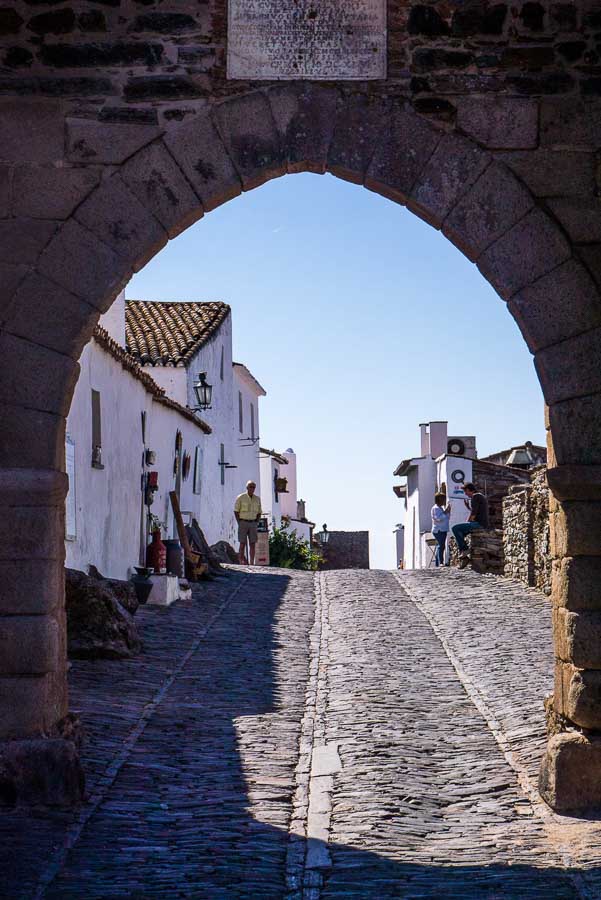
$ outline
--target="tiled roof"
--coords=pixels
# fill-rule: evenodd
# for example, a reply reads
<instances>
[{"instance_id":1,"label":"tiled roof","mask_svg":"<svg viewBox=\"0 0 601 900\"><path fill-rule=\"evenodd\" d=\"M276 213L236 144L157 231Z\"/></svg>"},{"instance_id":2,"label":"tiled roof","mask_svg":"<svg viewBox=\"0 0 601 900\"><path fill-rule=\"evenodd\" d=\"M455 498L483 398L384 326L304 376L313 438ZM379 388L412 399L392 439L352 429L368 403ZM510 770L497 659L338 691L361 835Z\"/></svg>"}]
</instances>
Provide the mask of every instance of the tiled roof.
<instances>
[{"instance_id":1,"label":"tiled roof","mask_svg":"<svg viewBox=\"0 0 601 900\"><path fill-rule=\"evenodd\" d=\"M127 351L142 365L186 365L194 355L215 333L230 312L230 306L221 302L157 302L126 300L125 318Z\"/></svg>"},{"instance_id":2,"label":"tiled roof","mask_svg":"<svg viewBox=\"0 0 601 900\"><path fill-rule=\"evenodd\" d=\"M147 373L136 360L111 337L107 331L100 326L96 326L93 335L95 342L114 358L121 363L122 367L143 384L146 390L153 396L153 400L169 408L173 409L195 424L206 434L210 434L212 430L210 426L196 415L193 411L168 397L165 392Z\"/></svg>"}]
</instances>

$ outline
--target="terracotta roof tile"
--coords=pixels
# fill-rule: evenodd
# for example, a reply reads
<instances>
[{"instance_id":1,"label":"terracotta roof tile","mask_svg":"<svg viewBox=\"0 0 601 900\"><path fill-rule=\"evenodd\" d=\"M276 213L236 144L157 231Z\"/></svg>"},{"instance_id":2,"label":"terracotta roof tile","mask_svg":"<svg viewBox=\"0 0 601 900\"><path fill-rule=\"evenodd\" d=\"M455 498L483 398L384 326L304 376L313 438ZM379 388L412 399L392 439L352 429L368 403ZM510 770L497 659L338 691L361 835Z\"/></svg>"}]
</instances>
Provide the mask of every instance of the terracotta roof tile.
<instances>
[{"instance_id":1,"label":"terracotta roof tile","mask_svg":"<svg viewBox=\"0 0 601 900\"><path fill-rule=\"evenodd\" d=\"M165 390L158 385L142 367L137 360L114 340L105 329L97 325L92 335L95 342L115 359L121 363L122 367L143 384L146 390L153 396L153 400L167 407L175 410L198 426L204 433L209 434L213 431L211 427L187 407L183 406L166 395Z\"/></svg>"},{"instance_id":2,"label":"terracotta roof tile","mask_svg":"<svg viewBox=\"0 0 601 900\"><path fill-rule=\"evenodd\" d=\"M127 300L125 316L127 351L142 365L186 365L194 355L217 331L230 312L230 306L221 302L158 302Z\"/></svg>"}]
</instances>

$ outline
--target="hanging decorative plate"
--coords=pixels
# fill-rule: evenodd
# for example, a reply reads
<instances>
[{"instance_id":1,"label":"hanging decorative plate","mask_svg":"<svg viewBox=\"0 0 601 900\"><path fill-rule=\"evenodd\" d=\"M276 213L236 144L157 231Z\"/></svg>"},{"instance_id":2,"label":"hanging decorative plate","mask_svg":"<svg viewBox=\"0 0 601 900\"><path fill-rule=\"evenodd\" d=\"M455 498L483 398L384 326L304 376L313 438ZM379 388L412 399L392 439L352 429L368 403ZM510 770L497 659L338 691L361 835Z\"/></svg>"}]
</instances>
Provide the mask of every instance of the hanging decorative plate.
<instances>
[{"instance_id":1,"label":"hanging decorative plate","mask_svg":"<svg viewBox=\"0 0 601 900\"><path fill-rule=\"evenodd\" d=\"M190 472L191 464L191 456L186 450L183 455L182 470L182 474L183 480L187 480Z\"/></svg>"}]
</instances>

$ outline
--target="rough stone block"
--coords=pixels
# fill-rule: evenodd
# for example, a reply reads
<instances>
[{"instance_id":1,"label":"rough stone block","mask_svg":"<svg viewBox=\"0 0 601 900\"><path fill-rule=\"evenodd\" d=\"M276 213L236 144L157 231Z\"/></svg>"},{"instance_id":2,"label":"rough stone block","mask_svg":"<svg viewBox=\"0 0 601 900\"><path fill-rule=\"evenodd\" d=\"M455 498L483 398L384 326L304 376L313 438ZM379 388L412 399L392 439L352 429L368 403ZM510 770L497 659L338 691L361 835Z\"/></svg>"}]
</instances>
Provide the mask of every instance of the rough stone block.
<instances>
[{"instance_id":1,"label":"rough stone block","mask_svg":"<svg viewBox=\"0 0 601 900\"><path fill-rule=\"evenodd\" d=\"M443 225L442 231L469 259L476 260L483 251L507 232L526 215L533 205L533 199L507 168L497 163L492 163L480 177L469 191L460 200L449 215Z\"/></svg>"},{"instance_id":2,"label":"rough stone block","mask_svg":"<svg viewBox=\"0 0 601 900\"><path fill-rule=\"evenodd\" d=\"M26 218L0 220L0 262L12 264L34 264L43 250L57 230L59 223Z\"/></svg>"},{"instance_id":3,"label":"rough stone block","mask_svg":"<svg viewBox=\"0 0 601 900\"><path fill-rule=\"evenodd\" d=\"M62 562L64 558L64 510L60 508L42 508L38 507L10 508L1 504L2 520L0 524L0 534L3 544L0 548L0 560L31 559L54 559Z\"/></svg>"},{"instance_id":4,"label":"rough stone block","mask_svg":"<svg viewBox=\"0 0 601 900\"><path fill-rule=\"evenodd\" d=\"M118 165L159 136L160 130L157 126L146 122L109 122L92 119L80 119L72 118L66 120L67 144L67 156L70 161L78 163Z\"/></svg>"},{"instance_id":5,"label":"rough stone block","mask_svg":"<svg viewBox=\"0 0 601 900\"><path fill-rule=\"evenodd\" d=\"M122 179L144 206L149 209L171 238L175 236L199 219L203 213L202 203L163 143L156 141L137 153L122 166L120 173Z\"/></svg>"},{"instance_id":6,"label":"rough stone block","mask_svg":"<svg viewBox=\"0 0 601 900\"><path fill-rule=\"evenodd\" d=\"M287 161L287 170L290 173L307 171L322 175L326 170L328 153L332 138L340 94L335 89L307 83L299 85L286 85L270 89L267 93L276 126L278 130L283 153Z\"/></svg>"},{"instance_id":7,"label":"rough stone block","mask_svg":"<svg viewBox=\"0 0 601 900\"><path fill-rule=\"evenodd\" d=\"M22 166L15 168L13 179L13 215L43 219L67 219L75 208L90 192L99 181L99 171L91 167L81 168L57 168Z\"/></svg>"},{"instance_id":8,"label":"rough stone block","mask_svg":"<svg viewBox=\"0 0 601 900\"><path fill-rule=\"evenodd\" d=\"M22 264L11 265L10 263L0 263L0 323L2 323L14 294L18 287L30 270L29 266Z\"/></svg>"},{"instance_id":9,"label":"rough stone block","mask_svg":"<svg viewBox=\"0 0 601 900\"><path fill-rule=\"evenodd\" d=\"M117 294L133 274L131 262L119 256L86 228L72 219L63 225L41 256L38 269L44 275L102 312L108 309Z\"/></svg>"},{"instance_id":10,"label":"rough stone block","mask_svg":"<svg viewBox=\"0 0 601 900\"><path fill-rule=\"evenodd\" d=\"M37 677L0 677L0 740L28 737L46 732L56 721L51 687L52 679L51 674Z\"/></svg>"},{"instance_id":11,"label":"rough stone block","mask_svg":"<svg viewBox=\"0 0 601 900\"><path fill-rule=\"evenodd\" d=\"M559 511L551 516L551 555L555 558L562 558L568 556L601 556L601 501L566 501L561 504Z\"/></svg>"},{"instance_id":12,"label":"rough stone block","mask_svg":"<svg viewBox=\"0 0 601 900\"><path fill-rule=\"evenodd\" d=\"M77 747L73 741L57 738L40 738L36 739L12 741L0 747L0 777L3 783L5 793L10 792L13 806L43 805L47 806L70 807L84 800L85 778L80 762Z\"/></svg>"},{"instance_id":13,"label":"rough stone block","mask_svg":"<svg viewBox=\"0 0 601 900\"><path fill-rule=\"evenodd\" d=\"M477 263L481 272L494 287L502 298L508 300L518 291L530 285L537 279L546 274L569 258L571 254L570 247L562 232L548 216L540 209L536 208L515 225L482 254Z\"/></svg>"},{"instance_id":14,"label":"rough stone block","mask_svg":"<svg viewBox=\"0 0 601 900\"><path fill-rule=\"evenodd\" d=\"M10 168L6 166L0 166L0 218L6 218L10 213L10 194L11 172Z\"/></svg>"},{"instance_id":15,"label":"rough stone block","mask_svg":"<svg viewBox=\"0 0 601 900\"><path fill-rule=\"evenodd\" d=\"M62 508L68 489L68 477L64 472L55 470L37 468L33 469L19 468L0 468L0 503L6 507L57 507Z\"/></svg>"},{"instance_id":16,"label":"rough stone block","mask_svg":"<svg viewBox=\"0 0 601 900\"><path fill-rule=\"evenodd\" d=\"M571 259L513 296L509 304L509 310L516 320L531 352L536 351L591 329L601 326L601 295L585 268L576 259Z\"/></svg>"},{"instance_id":17,"label":"rough stone block","mask_svg":"<svg viewBox=\"0 0 601 900\"><path fill-rule=\"evenodd\" d=\"M384 125L380 135L374 132L371 136L374 152L365 177L365 186L372 190L398 202L406 202L420 175L444 134L430 122L404 107L395 103L389 115L385 116ZM350 133L347 137L350 148L355 148Z\"/></svg>"},{"instance_id":18,"label":"rough stone block","mask_svg":"<svg viewBox=\"0 0 601 900\"><path fill-rule=\"evenodd\" d=\"M0 617L0 676L13 675L42 675L48 672L55 671L59 668L59 655L58 626L56 620L48 615L25 616L21 615Z\"/></svg>"},{"instance_id":19,"label":"rough stone block","mask_svg":"<svg viewBox=\"0 0 601 900\"><path fill-rule=\"evenodd\" d=\"M21 406L67 416L72 394L79 372L79 365L68 357L51 350L9 334L1 334L0 339L0 401L13 406Z\"/></svg>"},{"instance_id":20,"label":"rough stone block","mask_svg":"<svg viewBox=\"0 0 601 900\"><path fill-rule=\"evenodd\" d=\"M3 426L0 430L0 466L7 467L19 466L47 468L59 468L63 465L65 421L64 417L34 409L30 409L11 404L10 402L0 402L0 416Z\"/></svg>"},{"instance_id":21,"label":"rough stone block","mask_svg":"<svg viewBox=\"0 0 601 900\"><path fill-rule=\"evenodd\" d=\"M601 392L601 328L596 328L539 351L535 354L535 364L547 403L552 404L575 397Z\"/></svg>"},{"instance_id":22,"label":"rough stone block","mask_svg":"<svg viewBox=\"0 0 601 900\"><path fill-rule=\"evenodd\" d=\"M570 611L563 607L556 607L553 614L555 649L556 655L560 660L570 663L578 668L601 669L601 610L591 611Z\"/></svg>"},{"instance_id":23,"label":"rough stone block","mask_svg":"<svg viewBox=\"0 0 601 900\"><path fill-rule=\"evenodd\" d=\"M601 557L567 557L554 562L552 576L552 601L556 607L563 607L571 611L601 611Z\"/></svg>"},{"instance_id":24,"label":"rough stone block","mask_svg":"<svg viewBox=\"0 0 601 900\"><path fill-rule=\"evenodd\" d=\"M501 97L470 97L459 99L457 114L457 128L484 146L493 149L529 149L537 146L538 136L538 105L536 100Z\"/></svg>"},{"instance_id":25,"label":"rough stone block","mask_svg":"<svg viewBox=\"0 0 601 900\"><path fill-rule=\"evenodd\" d=\"M114 175L99 186L78 209L75 215L76 220L86 227L119 255L130 263L136 272L167 244L167 233L146 207L142 205L125 184L119 175Z\"/></svg>"},{"instance_id":26,"label":"rough stone block","mask_svg":"<svg viewBox=\"0 0 601 900\"><path fill-rule=\"evenodd\" d=\"M208 111L203 111L190 120L170 130L164 138L166 145L199 196L206 212L239 195L242 190L241 178L237 173Z\"/></svg>"},{"instance_id":27,"label":"rough stone block","mask_svg":"<svg viewBox=\"0 0 601 900\"><path fill-rule=\"evenodd\" d=\"M555 504L550 502L550 510L555 512L559 505L559 501L574 500L601 500L601 465L591 466L569 464L561 466L553 465L547 469L547 481Z\"/></svg>"},{"instance_id":28,"label":"rough stone block","mask_svg":"<svg viewBox=\"0 0 601 900\"><path fill-rule=\"evenodd\" d=\"M601 243L587 245L576 247L576 254L582 261L587 268L598 287L601 291Z\"/></svg>"},{"instance_id":29,"label":"rough stone block","mask_svg":"<svg viewBox=\"0 0 601 900\"><path fill-rule=\"evenodd\" d=\"M558 713L583 728L594 730L601 730L601 670L582 670L575 667L570 663L556 661L554 707Z\"/></svg>"},{"instance_id":30,"label":"rough stone block","mask_svg":"<svg viewBox=\"0 0 601 900\"><path fill-rule=\"evenodd\" d=\"M63 603L64 591L64 572L62 564L54 560L34 560L20 559L0 561L0 583L2 587L0 594L0 615L11 615L34 616L52 614L58 605Z\"/></svg>"},{"instance_id":31,"label":"rough stone block","mask_svg":"<svg viewBox=\"0 0 601 900\"><path fill-rule=\"evenodd\" d=\"M443 136L413 187L407 205L410 210L435 227L439 228L446 217L461 197L474 183L489 165L492 159L490 155L471 142L456 134L451 133Z\"/></svg>"},{"instance_id":32,"label":"rough stone block","mask_svg":"<svg viewBox=\"0 0 601 900\"><path fill-rule=\"evenodd\" d=\"M13 335L34 341L77 360L84 346L90 339L99 316L98 310L79 298L40 275L34 273L25 279L14 295L9 312L6 317L6 330Z\"/></svg>"},{"instance_id":33,"label":"rough stone block","mask_svg":"<svg viewBox=\"0 0 601 900\"><path fill-rule=\"evenodd\" d=\"M595 132L595 117L599 123L599 131L601 135L601 106L595 115L593 104L586 104L582 101L577 100L573 95L569 97L546 97L541 99L540 106L540 139L541 147L552 149L592 149L595 145L593 139Z\"/></svg>"},{"instance_id":34,"label":"rough stone block","mask_svg":"<svg viewBox=\"0 0 601 900\"><path fill-rule=\"evenodd\" d=\"M15 100L3 98L0 108L0 133L2 137L0 144L0 160L9 162L42 164L55 162L64 159L64 119L61 104L45 98L41 100L20 98Z\"/></svg>"},{"instance_id":35,"label":"rough stone block","mask_svg":"<svg viewBox=\"0 0 601 900\"><path fill-rule=\"evenodd\" d=\"M524 153L502 153L502 159L524 182L537 197L564 197L577 196L592 197L595 190L595 158L593 153L543 149Z\"/></svg>"},{"instance_id":36,"label":"rough stone block","mask_svg":"<svg viewBox=\"0 0 601 900\"><path fill-rule=\"evenodd\" d=\"M347 97L339 103L335 123L334 131L328 154L327 170L338 177L356 184L364 184L365 174L377 148L384 142L388 145L391 139L389 136L393 127L391 120L395 113L390 101L366 95ZM390 164L389 149L383 162L387 168Z\"/></svg>"},{"instance_id":37,"label":"rough stone block","mask_svg":"<svg viewBox=\"0 0 601 900\"><path fill-rule=\"evenodd\" d=\"M549 741L542 763L539 781L539 788L541 795L547 804L558 813L582 812L591 811L601 806L601 740L575 733L565 733L553 736Z\"/></svg>"},{"instance_id":38,"label":"rough stone block","mask_svg":"<svg viewBox=\"0 0 601 900\"><path fill-rule=\"evenodd\" d=\"M231 159L241 179L244 190L250 190L264 183L270 179L285 174L287 161L284 153L268 99L264 94L255 93L245 95L223 102L213 108L214 120Z\"/></svg>"},{"instance_id":39,"label":"rough stone block","mask_svg":"<svg viewBox=\"0 0 601 900\"><path fill-rule=\"evenodd\" d=\"M556 463L560 465L569 464L596 465L601 464L601 393L590 396L574 399L555 404L549 410Z\"/></svg>"},{"instance_id":40,"label":"rough stone block","mask_svg":"<svg viewBox=\"0 0 601 900\"><path fill-rule=\"evenodd\" d=\"M576 198L562 198L550 200L548 204L550 209L563 226L572 240L577 243L601 242L601 201L596 196L590 199Z\"/></svg>"}]
</instances>

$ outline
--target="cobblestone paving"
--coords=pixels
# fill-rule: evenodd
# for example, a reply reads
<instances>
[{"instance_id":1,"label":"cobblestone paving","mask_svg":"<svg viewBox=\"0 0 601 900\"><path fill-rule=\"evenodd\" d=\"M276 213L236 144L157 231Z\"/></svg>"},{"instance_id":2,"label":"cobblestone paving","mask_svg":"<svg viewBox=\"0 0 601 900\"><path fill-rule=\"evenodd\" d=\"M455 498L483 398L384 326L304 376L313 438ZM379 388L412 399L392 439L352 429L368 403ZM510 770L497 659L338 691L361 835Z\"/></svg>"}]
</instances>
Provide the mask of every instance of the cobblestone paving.
<instances>
[{"instance_id":1,"label":"cobblestone paving","mask_svg":"<svg viewBox=\"0 0 601 900\"><path fill-rule=\"evenodd\" d=\"M601 899L599 824L553 816L536 797L533 786L544 741L542 698L551 686L550 613L546 599L511 582L456 572L397 573L346 571L317 574L236 568L224 579L196 589L194 598L166 610L141 609L144 653L128 662L76 662L72 668L72 707L80 710L89 734L84 753L90 797L77 812L5 812L0 819L0 900L91 898L151 898L332 900L349 896L369 900L440 898Z\"/></svg>"}]
</instances>

